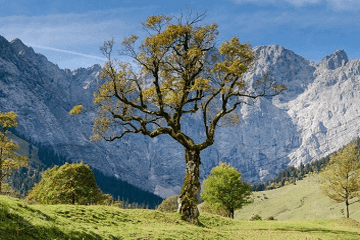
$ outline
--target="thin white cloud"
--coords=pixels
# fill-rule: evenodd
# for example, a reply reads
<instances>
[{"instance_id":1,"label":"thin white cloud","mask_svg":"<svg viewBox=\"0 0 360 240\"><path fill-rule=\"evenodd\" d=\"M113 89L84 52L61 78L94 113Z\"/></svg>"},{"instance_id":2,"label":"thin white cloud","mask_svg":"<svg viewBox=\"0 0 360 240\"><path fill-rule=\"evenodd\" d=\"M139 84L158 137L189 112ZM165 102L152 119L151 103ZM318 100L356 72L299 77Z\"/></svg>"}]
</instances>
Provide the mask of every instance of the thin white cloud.
<instances>
[{"instance_id":1,"label":"thin white cloud","mask_svg":"<svg viewBox=\"0 0 360 240\"><path fill-rule=\"evenodd\" d=\"M134 33L134 30L141 29L140 22L145 20L146 13L150 10L146 8L119 8L121 9L102 10L89 12L80 14L76 13L46 15L34 16L9 16L0 18L0 34L8 39L18 38L25 42L30 42L42 46L49 46L61 49L62 48L71 49L78 48L78 45L93 45L96 52L99 46L105 41L115 37L115 41Z\"/></svg>"},{"instance_id":2,"label":"thin white cloud","mask_svg":"<svg viewBox=\"0 0 360 240\"><path fill-rule=\"evenodd\" d=\"M100 53L99 47L105 41L114 37L116 43L116 51L119 47L119 43L124 37L128 37L131 33L141 36L142 32L140 22L145 20L149 13L156 11L156 6L145 7L118 8L114 9L91 11L83 13L70 13L29 16L19 15L0 17L0 35L9 40L17 38L31 46L39 50L48 51L46 55L50 61L61 64L66 59L86 59L101 62L107 60L98 56ZM76 60L64 63L64 66L71 69L76 69L79 65ZM54 54L61 52L69 56L61 56ZM80 56L68 58L72 55ZM74 63L74 67L69 65Z\"/></svg>"},{"instance_id":3,"label":"thin white cloud","mask_svg":"<svg viewBox=\"0 0 360 240\"><path fill-rule=\"evenodd\" d=\"M30 43L23 43L34 48L36 48L48 50L55 51L59 52L72 54L88 58L104 61L107 61L107 59L105 58L95 56L86 54L79 53L77 52L71 51L55 48L43 46L38 45Z\"/></svg>"},{"instance_id":4,"label":"thin white cloud","mask_svg":"<svg viewBox=\"0 0 360 240\"><path fill-rule=\"evenodd\" d=\"M284 2L288 3L297 7L300 7L309 5L322 4L324 3L336 10L358 10L360 7L360 1L358 0L234 0L234 2L239 3L245 3L266 4L273 4L284 3Z\"/></svg>"}]
</instances>

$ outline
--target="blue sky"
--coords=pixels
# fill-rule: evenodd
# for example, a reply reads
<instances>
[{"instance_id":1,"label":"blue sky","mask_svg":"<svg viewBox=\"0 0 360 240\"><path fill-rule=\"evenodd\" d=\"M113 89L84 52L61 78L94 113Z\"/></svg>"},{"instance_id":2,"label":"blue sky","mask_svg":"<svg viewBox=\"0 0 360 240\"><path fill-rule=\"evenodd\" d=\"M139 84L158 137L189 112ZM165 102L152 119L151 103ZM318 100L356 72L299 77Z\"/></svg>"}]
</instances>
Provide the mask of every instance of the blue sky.
<instances>
[{"instance_id":1,"label":"blue sky","mask_svg":"<svg viewBox=\"0 0 360 240\"><path fill-rule=\"evenodd\" d=\"M140 23L149 15L165 14L170 15L178 15L180 9L185 5L196 11L202 12L207 10L207 16L203 23L218 23L220 34L219 38L220 42L235 36L239 36L241 41L250 43L254 46L275 44L281 45L310 60L317 62L327 55L339 49L344 49L351 59L360 58L360 0L219 0L183 1L179 4L172 1L112 0L65 0L61 1L43 0L0 0L0 34L8 40L19 38L26 44L33 47L35 51L41 53L61 68L68 68L72 70L81 67L89 67L96 63L104 64L104 58L99 51L99 47L105 41L114 37L115 42L120 42L123 38L133 34L144 36Z\"/></svg>"}]
</instances>

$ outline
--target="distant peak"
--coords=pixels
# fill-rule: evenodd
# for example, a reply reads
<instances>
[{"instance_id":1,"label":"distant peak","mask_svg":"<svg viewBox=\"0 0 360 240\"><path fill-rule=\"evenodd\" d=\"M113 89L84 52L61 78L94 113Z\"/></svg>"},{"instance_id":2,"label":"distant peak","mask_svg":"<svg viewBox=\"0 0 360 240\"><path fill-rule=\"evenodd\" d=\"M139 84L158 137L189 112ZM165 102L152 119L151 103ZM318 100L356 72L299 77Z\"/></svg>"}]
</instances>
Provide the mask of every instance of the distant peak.
<instances>
[{"instance_id":1,"label":"distant peak","mask_svg":"<svg viewBox=\"0 0 360 240\"><path fill-rule=\"evenodd\" d=\"M96 64L94 65L86 68L82 67L78 68L72 71L71 71L73 75L74 75L90 72L96 72L100 71L102 67L101 66L100 64Z\"/></svg>"},{"instance_id":2,"label":"distant peak","mask_svg":"<svg viewBox=\"0 0 360 240\"><path fill-rule=\"evenodd\" d=\"M333 70L339 67L346 65L349 60L347 55L343 49L339 49L341 50L336 50L336 51L329 55L324 57L322 61L319 64L319 66L323 66L327 68L328 69Z\"/></svg>"},{"instance_id":3,"label":"distant peak","mask_svg":"<svg viewBox=\"0 0 360 240\"><path fill-rule=\"evenodd\" d=\"M267 45L263 46L258 46L253 49L260 57L270 56L272 58L276 58L282 56L288 55L295 56L296 54L292 51L287 49L280 45Z\"/></svg>"},{"instance_id":4,"label":"distant peak","mask_svg":"<svg viewBox=\"0 0 360 240\"><path fill-rule=\"evenodd\" d=\"M20 44L25 46L21 40L17 38L14 39L10 41L12 42L10 43L15 44Z\"/></svg>"},{"instance_id":5,"label":"distant peak","mask_svg":"<svg viewBox=\"0 0 360 240\"><path fill-rule=\"evenodd\" d=\"M309 64L307 59L280 45L267 45L263 46L260 46L254 47L253 51L257 54L258 58L263 60L263 61L275 63L281 63L281 64L287 61L298 61L302 62L307 65Z\"/></svg>"},{"instance_id":6,"label":"distant peak","mask_svg":"<svg viewBox=\"0 0 360 240\"><path fill-rule=\"evenodd\" d=\"M345 54L346 55L345 51L342 49L338 49L340 50L337 50L333 53L331 55L341 54Z\"/></svg>"},{"instance_id":7,"label":"distant peak","mask_svg":"<svg viewBox=\"0 0 360 240\"><path fill-rule=\"evenodd\" d=\"M10 42L12 46L18 50L26 50L30 48L26 46L20 39L16 38L10 41Z\"/></svg>"},{"instance_id":8,"label":"distant peak","mask_svg":"<svg viewBox=\"0 0 360 240\"><path fill-rule=\"evenodd\" d=\"M283 47L284 46L278 45L261 45L263 46L258 46L254 48L255 53L256 52L260 52L264 51L269 52L281 52L285 50L288 50Z\"/></svg>"},{"instance_id":9,"label":"distant peak","mask_svg":"<svg viewBox=\"0 0 360 240\"><path fill-rule=\"evenodd\" d=\"M89 69L97 71L101 70L102 66L100 64L96 64L94 65L87 69Z\"/></svg>"},{"instance_id":10,"label":"distant peak","mask_svg":"<svg viewBox=\"0 0 360 240\"><path fill-rule=\"evenodd\" d=\"M20 39L16 38L12 40L10 42L14 50L15 49L18 53L18 54L22 55L27 54L31 55L35 54L34 50L30 47L26 46Z\"/></svg>"}]
</instances>

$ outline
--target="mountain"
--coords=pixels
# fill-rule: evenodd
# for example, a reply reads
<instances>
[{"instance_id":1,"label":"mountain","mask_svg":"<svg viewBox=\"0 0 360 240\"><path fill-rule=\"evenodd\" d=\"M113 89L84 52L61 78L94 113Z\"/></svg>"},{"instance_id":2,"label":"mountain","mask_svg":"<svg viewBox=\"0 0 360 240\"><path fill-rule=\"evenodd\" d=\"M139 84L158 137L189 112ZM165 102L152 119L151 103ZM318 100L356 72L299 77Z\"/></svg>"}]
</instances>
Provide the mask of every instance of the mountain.
<instances>
[{"instance_id":1,"label":"mountain","mask_svg":"<svg viewBox=\"0 0 360 240\"><path fill-rule=\"evenodd\" d=\"M323 157L343 146L353 139L359 136L360 84L360 60L349 60L344 50L339 50L325 57L320 63L316 64L281 46L255 46L258 57L253 69L246 74L245 79L251 81L262 77L270 70L270 78L287 86L288 90L278 96L259 99L251 106L245 105L237 109L242 121L240 125L218 128L214 145L202 152L201 178L207 176L212 168L220 162L228 162L242 173L245 180L253 183L273 178L283 169L289 166L298 166ZM142 189L147 190L164 197L179 193L185 172L184 153L182 147L167 136L162 136L152 139L141 135L129 135L118 141L93 143L89 141L92 129L92 112L77 116L69 116L68 112L73 106L82 103L89 109L92 104L93 93L99 83L101 66L97 65L86 69L81 68L74 71L59 69L58 66L48 61L45 56L34 52L32 48L25 46L18 38L9 42L0 36L0 111L14 110L19 116L19 126L17 130L29 138L44 145L50 145L59 153L66 155L69 161L83 161L106 174L126 181ZM183 125L188 134L201 138L199 116L195 116Z\"/></svg>"}]
</instances>

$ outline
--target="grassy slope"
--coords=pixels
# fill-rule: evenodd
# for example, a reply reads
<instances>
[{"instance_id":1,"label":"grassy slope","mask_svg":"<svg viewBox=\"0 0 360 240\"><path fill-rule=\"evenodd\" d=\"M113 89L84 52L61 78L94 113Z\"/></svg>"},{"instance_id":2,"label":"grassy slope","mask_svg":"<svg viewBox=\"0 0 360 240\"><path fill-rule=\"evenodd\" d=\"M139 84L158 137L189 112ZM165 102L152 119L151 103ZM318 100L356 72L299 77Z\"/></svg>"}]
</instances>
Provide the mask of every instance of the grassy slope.
<instances>
[{"instance_id":1,"label":"grassy slope","mask_svg":"<svg viewBox=\"0 0 360 240\"><path fill-rule=\"evenodd\" d=\"M302 219L339 219L346 216L344 212L345 208L345 203L336 203L332 201L327 197L321 193L320 187L319 175L314 174L305 178L297 183L296 185L291 184L278 189L258 192L254 192L254 203L246 206L239 210L235 214L235 218L240 219L249 219L254 214L259 214L264 219L270 216L274 216L277 220ZM360 222L360 203L355 203L349 206L350 214L350 218Z\"/></svg>"},{"instance_id":2,"label":"grassy slope","mask_svg":"<svg viewBox=\"0 0 360 240\"><path fill-rule=\"evenodd\" d=\"M262 221L234 220L208 214L202 214L200 218L203 226L195 226L181 221L179 215L175 213L164 213L153 210L129 209L121 209L113 207L101 206L57 205L27 205L20 200L0 195L0 239L15 240L30 239L84 239L88 240L95 239L303 239L360 239L360 224L353 220L342 219L326 220L301 220L279 221Z\"/></svg>"}]
</instances>

